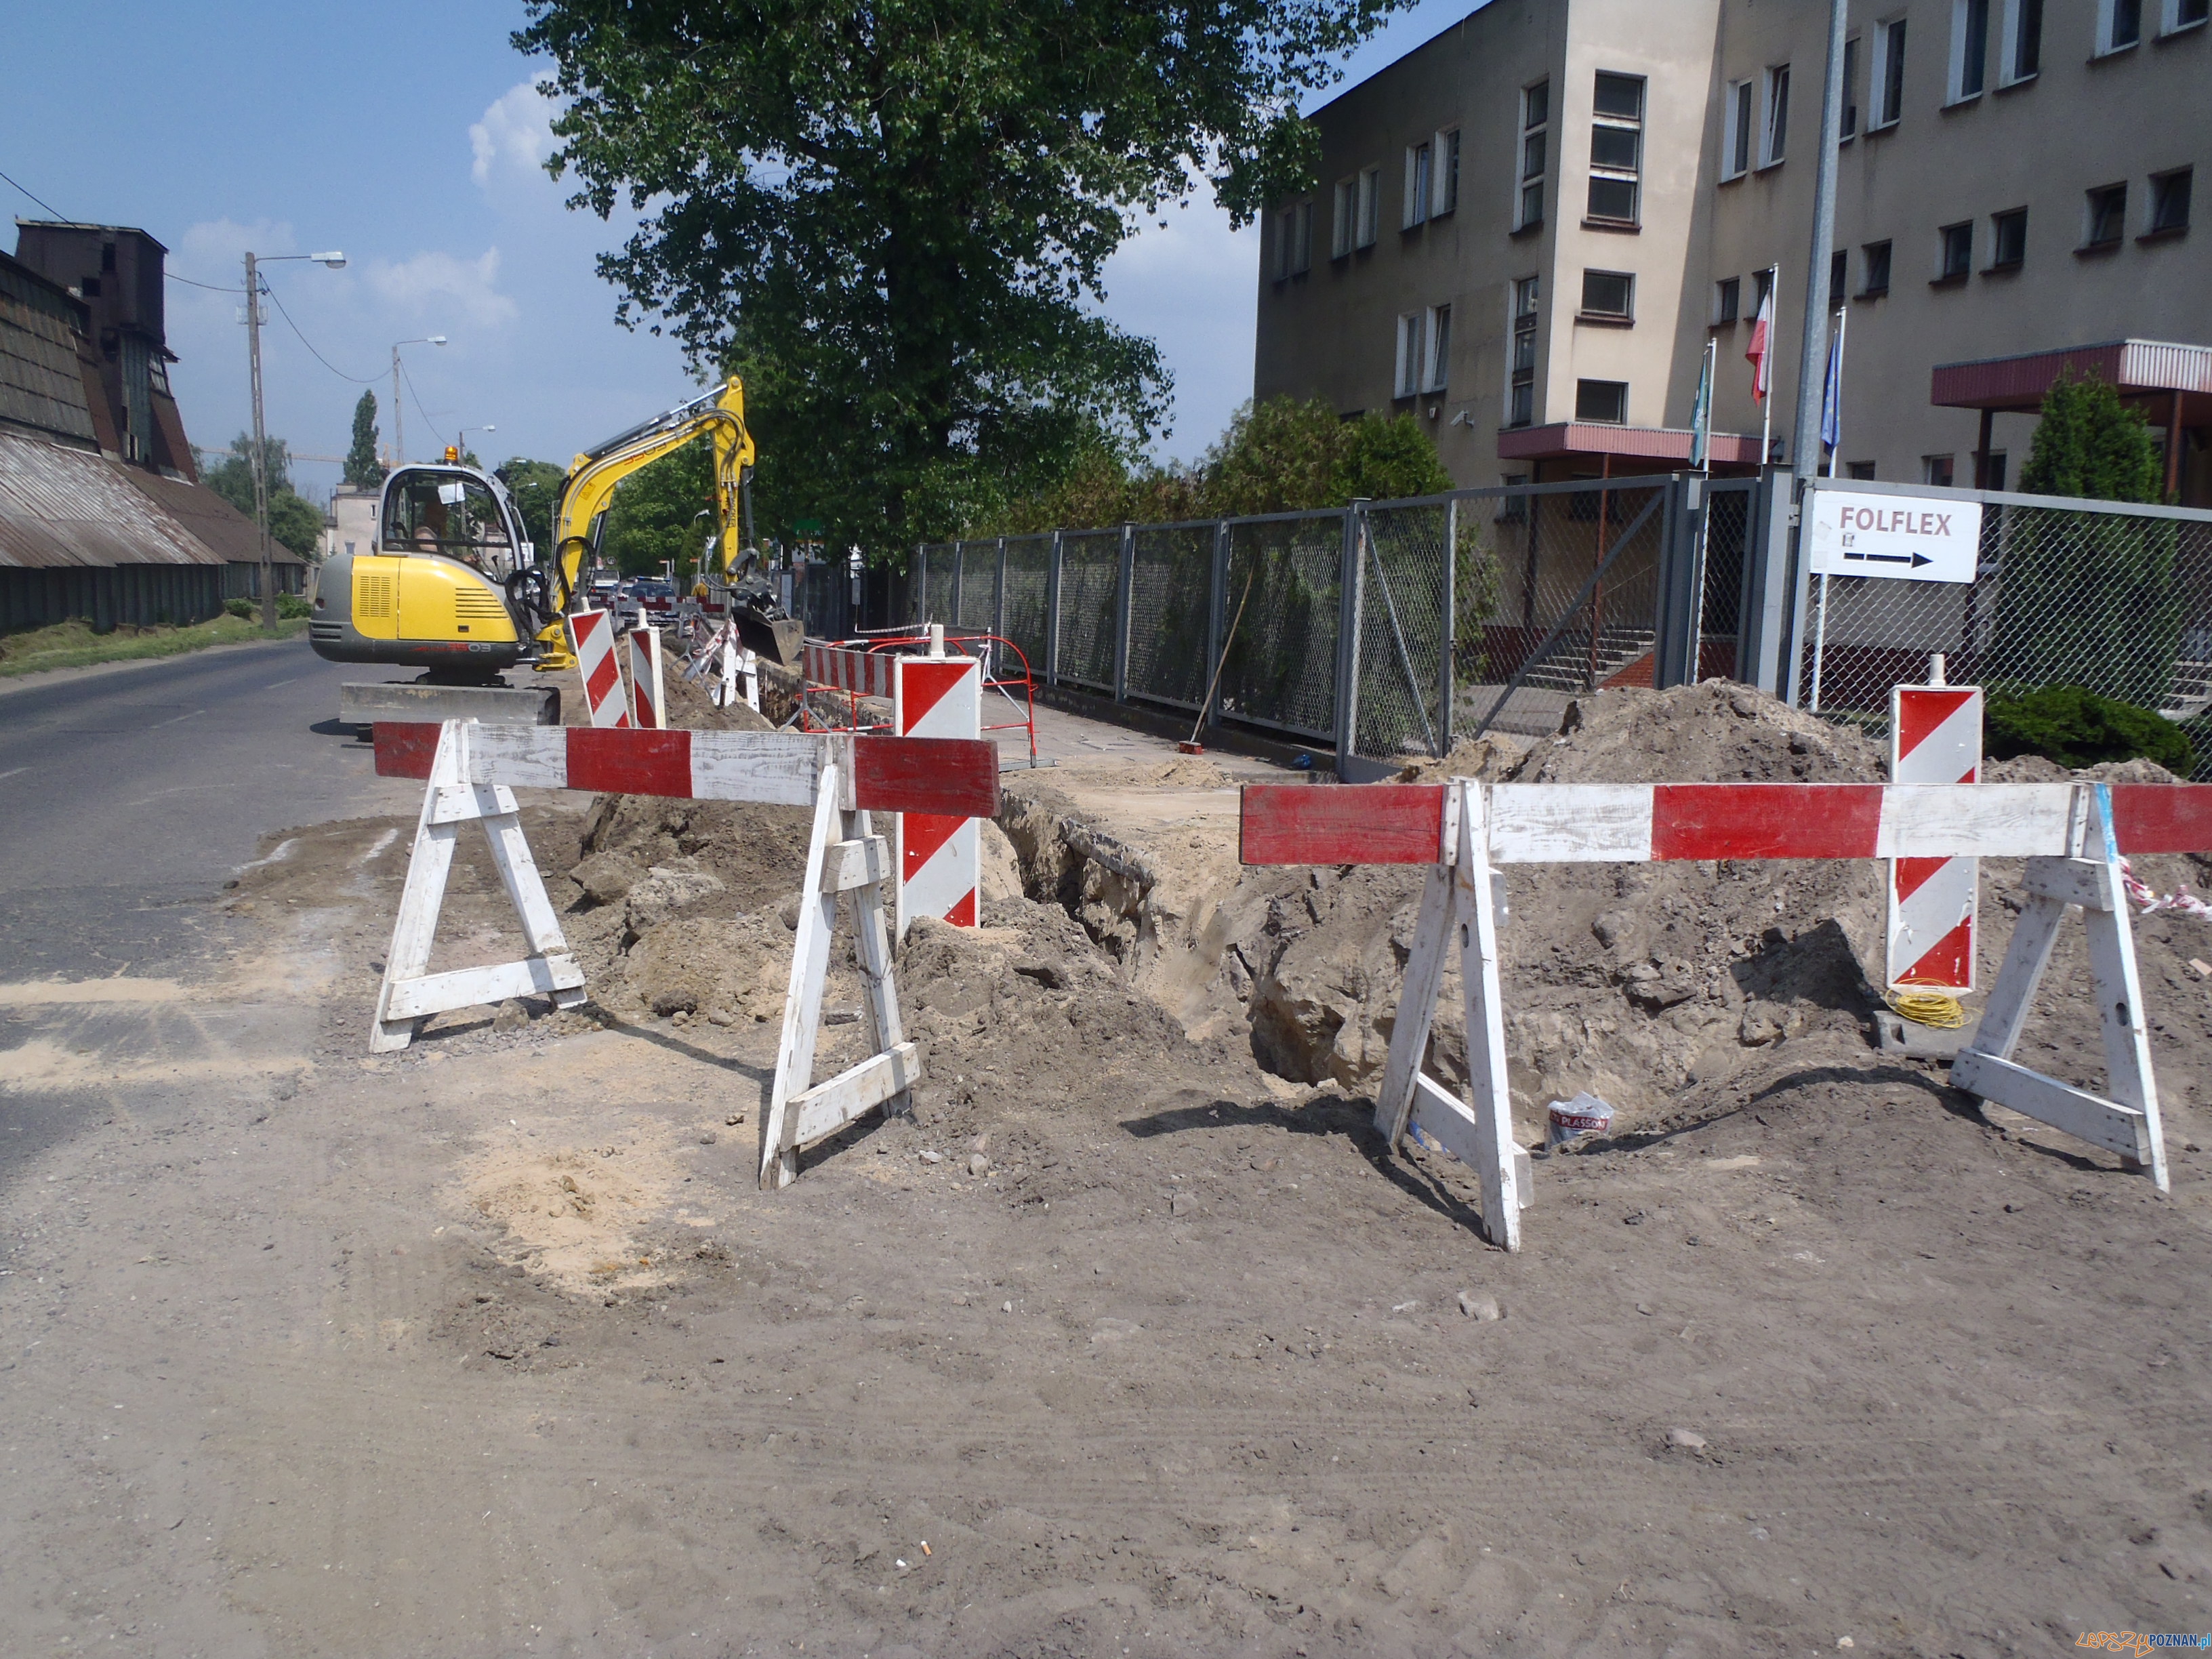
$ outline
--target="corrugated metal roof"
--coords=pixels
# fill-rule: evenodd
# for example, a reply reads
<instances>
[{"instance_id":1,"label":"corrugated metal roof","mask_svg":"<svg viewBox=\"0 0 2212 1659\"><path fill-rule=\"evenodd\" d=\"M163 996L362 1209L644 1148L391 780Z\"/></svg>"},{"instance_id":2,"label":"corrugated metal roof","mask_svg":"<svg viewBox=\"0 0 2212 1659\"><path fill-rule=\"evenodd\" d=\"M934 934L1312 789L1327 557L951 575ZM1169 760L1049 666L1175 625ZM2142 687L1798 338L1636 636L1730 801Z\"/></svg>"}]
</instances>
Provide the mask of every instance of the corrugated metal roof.
<instances>
[{"instance_id":1,"label":"corrugated metal roof","mask_svg":"<svg viewBox=\"0 0 2212 1659\"><path fill-rule=\"evenodd\" d=\"M131 476L132 470L98 454L27 436L0 432L0 567L37 568L161 564L190 566L227 563L226 556L199 538Z\"/></svg>"},{"instance_id":2,"label":"corrugated metal roof","mask_svg":"<svg viewBox=\"0 0 2212 1659\"><path fill-rule=\"evenodd\" d=\"M204 484L169 478L136 467L119 468L125 479L185 526L204 544L229 562L258 562L258 535L254 521ZM272 538L270 545L273 563L305 563L300 556Z\"/></svg>"},{"instance_id":3,"label":"corrugated metal roof","mask_svg":"<svg viewBox=\"0 0 2212 1659\"><path fill-rule=\"evenodd\" d=\"M1937 406L2003 409L2035 409L2061 374L2094 375L2128 394L2155 391L2212 393L2212 346L2126 339L1999 358L1936 365L1931 373L1931 404Z\"/></svg>"},{"instance_id":4,"label":"corrugated metal roof","mask_svg":"<svg viewBox=\"0 0 2212 1659\"><path fill-rule=\"evenodd\" d=\"M88 442L96 440L74 337L74 304L37 275L12 259L0 255L0 419Z\"/></svg>"}]
</instances>

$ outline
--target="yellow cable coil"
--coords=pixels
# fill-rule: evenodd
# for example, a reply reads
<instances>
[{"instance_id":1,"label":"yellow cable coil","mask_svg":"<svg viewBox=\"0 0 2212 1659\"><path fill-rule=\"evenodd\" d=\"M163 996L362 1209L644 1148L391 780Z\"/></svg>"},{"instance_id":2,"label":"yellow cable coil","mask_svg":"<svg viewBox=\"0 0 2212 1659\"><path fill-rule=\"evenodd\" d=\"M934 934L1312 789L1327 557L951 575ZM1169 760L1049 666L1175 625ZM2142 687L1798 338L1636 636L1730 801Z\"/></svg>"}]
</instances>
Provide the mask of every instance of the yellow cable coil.
<instances>
[{"instance_id":1,"label":"yellow cable coil","mask_svg":"<svg viewBox=\"0 0 2212 1659\"><path fill-rule=\"evenodd\" d=\"M1966 1024L1965 1010L1958 999L1941 991L1893 989L1885 996L1889 1006L1904 1018L1936 1029L1960 1029Z\"/></svg>"}]
</instances>

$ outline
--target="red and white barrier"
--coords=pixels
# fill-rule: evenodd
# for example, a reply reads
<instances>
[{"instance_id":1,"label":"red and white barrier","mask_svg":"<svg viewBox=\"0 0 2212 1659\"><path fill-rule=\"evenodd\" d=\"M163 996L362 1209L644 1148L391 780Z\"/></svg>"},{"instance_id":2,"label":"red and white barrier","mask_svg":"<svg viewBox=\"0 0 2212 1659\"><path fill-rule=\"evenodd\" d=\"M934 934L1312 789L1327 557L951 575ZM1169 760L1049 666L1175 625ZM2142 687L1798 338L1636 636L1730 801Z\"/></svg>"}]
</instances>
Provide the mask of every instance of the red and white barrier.
<instances>
[{"instance_id":1,"label":"red and white barrier","mask_svg":"<svg viewBox=\"0 0 2212 1659\"><path fill-rule=\"evenodd\" d=\"M585 1000L584 982L523 837L514 788L550 787L814 806L814 817L775 1078L763 1127L761 1182L772 1188L797 1178L799 1154L875 1108L902 1099L923 1071L920 1050L902 1034L882 885L896 873L890 846L870 828L873 810L991 817L1000 803L996 745L983 741L780 732L484 726L471 720L434 726L379 723L374 736L380 775L426 778L428 787L370 1035L373 1052L406 1048L422 1020L435 1013L534 993L568 1007ZM433 975L427 970L459 824L483 821L496 865L522 922L531 954L521 961ZM821 1005L840 895L848 895L873 1048L870 1056L818 1085L811 1081Z\"/></svg>"},{"instance_id":2,"label":"red and white barrier","mask_svg":"<svg viewBox=\"0 0 2212 1659\"><path fill-rule=\"evenodd\" d=\"M1242 793L1241 857L1244 864L1427 864L1429 871L1376 1118L1394 1151L1412 1123L1462 1158L1483 1182L1485 1231L1495 1243L1517 1249L1526 1174L1511 1141L1496 935L1498 864L1682 860L2027 858L2027 902L1975 1037L1953 1063L1953 1085L2112 1151L2168 1187L2145 1013L2130 930L2122 854L2212 851L2212 786L2068 784L1515 786L1456 781L1448 785L1249 786ZM2087 926L2107 1063L2107 1093L2101 1097L2016 1065L2011 1058L2065 913L2077 907ZM1419 1073L1452 941L1461 947L1474 1099L1471 1106Z\"/></svg>"},{"instance_id":3,"label":"red and white barrier","mask_svg":"<svg viewBox=\"0 0 2212 1659\"><path fill-rule=\"evenodd\" d=\"M661 637L658 629L647 625L632 630L627 636L631 692L630 725L643 730L662 729L666 726Z\"/></svg>"},{"instance_id":4,"label":"red and white barrier","mask_svg":"<svg viewBox=\"0 0 2212 1659\"><path fill-rule=\"evenodd\" d=\"M1887 981L1891 988L1970 992L1974 989L1979 860L1969 854L1948 857L1901 857L1892 860L1887 886ZM1980 688L1894 687L1892 700L1890 779L1893 784L1968 785L1978 783L1981 764L1984 699Z\"/></svg>"},{"instance_id":5,"label":"red and white barrier","mask_svg":"<svg viewBox=\"0 0 2212 1659\"><path fill-rule=\"evenodd\" d=\"M617 650L613 619L610 612L586 610L571 612L564 620L572 650L577 659L586 708L593 727L625 728L629 723Z\"/></svg>"},{"instance_id":6,"label":"red and white barrier","mask_svg":"<svg viewBox=\"0 0 2212 1659\"><path fill-rule=\"evenodd\" d=\"M975 816L908 811L901 815L897 833L899 880L896 923L900 936L915 916L939 917L956 926L975 927L979 922L980 833ZM981 665L975 658L943 655L940 646L935 655L896 658L894 678L894 729L908 739L976 740L980 738Z\"/></svg>"},{"instance_id":7,"label":"red and white barrier","mask_svg":"<svg viewBox=\"0 0 2212 1659\"><path fill-rule=\"evenodd\" d=\"M891 653L849 649L823 643L810 642L803 647L803 670L806 681L860 696L890 700L895 696L892 665L896 659Z\"/></svg>"}]
</instances>

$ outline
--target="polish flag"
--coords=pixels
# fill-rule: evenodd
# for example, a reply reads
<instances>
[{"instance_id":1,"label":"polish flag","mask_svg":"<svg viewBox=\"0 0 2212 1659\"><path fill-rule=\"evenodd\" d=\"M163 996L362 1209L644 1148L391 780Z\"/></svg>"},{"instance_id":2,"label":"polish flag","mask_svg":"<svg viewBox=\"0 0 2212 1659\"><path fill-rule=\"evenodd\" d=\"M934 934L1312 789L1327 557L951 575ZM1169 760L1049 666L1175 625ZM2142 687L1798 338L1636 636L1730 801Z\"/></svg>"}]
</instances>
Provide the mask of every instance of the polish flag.
<instances>
[{"instance_id":1,"label":"polish flag","mask_svg":"<svg viewBox=\"0 0 2212 1659\"><path fill-rule=\"evenodd\" d=\"M1753 392L1755 400L1764 402L1770 388L1769 362L1773 311L1773 294L1771 285L1758 312L1745 356L1753 368Z\"/></svg>"}]
</instances>

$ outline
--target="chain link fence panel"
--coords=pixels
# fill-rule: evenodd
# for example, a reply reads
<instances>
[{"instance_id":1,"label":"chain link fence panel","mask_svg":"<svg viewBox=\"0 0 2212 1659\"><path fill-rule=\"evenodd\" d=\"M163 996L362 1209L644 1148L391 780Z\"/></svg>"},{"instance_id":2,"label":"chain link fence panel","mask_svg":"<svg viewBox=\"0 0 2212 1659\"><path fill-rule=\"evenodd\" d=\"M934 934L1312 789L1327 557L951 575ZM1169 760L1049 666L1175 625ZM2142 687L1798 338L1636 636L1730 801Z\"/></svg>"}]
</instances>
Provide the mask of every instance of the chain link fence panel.
<instances>
[{"instance_id":1,"label":"chain link fence panel","mask_svg":"<svg viewBox=\"0 0 2212 1659\"><path fill-rule=\"evenodd\" d=\"M1112 695L1115 690L1121 531L1115 530L1063 532L1059 599L1059 678Z\"/></svg>"},{"instance_id":2,"label":"chain link fence panel","mask_svg":"<svg viewBox=\"0 0 2212 1659\"><path fill-rule=\"evenodd\" d=\"M921 550L924 560L923 579L917 586L920 611L915 621L923 626L934 622L952 626L957 543L927 544Z\"/></svg>"},{"instance_id":3,"label":"chain link fence panel","mask_svg":"<svg viewBox=\"0 0 2212 1659\"><path fill-rule=\"evenodd\" d=\"M1994 696L2067 684L2156 711L2188 731L2197 752L2195 776L2212 779L2212 521L2130 512L2115 503L2063 508L1990 500L1984 507L1976 580L1966 584L1858 576L1814 576L1799 676L1808 708L1887 743L1892 686L1926 683L1932 653L1943 653L1949 682L1984 686Z\"/></svg>"},{"instance_id":4,"label":"chain link fence panel","mask_svg":"<svg viewBox=\"0 0 2212 1659\"><path fill-rule=\"evenodd\" d=\"M1126 690L1128 696L1195 710L1202 698L1212 665L1206 654L1216 533L1213 522L1192 525L1136 527L1133 532Z\"/></svg>"},{"instance_id":5,"label":"chain link fence panel","mask_svg":"<svg viewBox=\"0 0 2212 1659\"><path fill-rule=\"evenodd\" d=\"M1049 586L1053 538L1048 534L1007 538L1005 544L1005 611L1002 631L1026 658L1031 673L1042 678L1047 665Z\"/></svg>"},{"instance_id":6,"label":"chain link fence panel","mask_svg":"<svg viewBox=\"0 0 2212 1659\"><path fill-rule=\"evenodd\" d=\"M1453 521L1468 511L1468 502L1380 504L1365 512L1360 547L1358 676L1355 705L1355 750L1363 756L1382 760L1444 754L1449 740L1444 663L1449 624L1448 548Z\"/></svg>"},{"instance_id":7,"label":"chain link fence panel","mask_svg":"<svg viewBox=\"0 0 2212 1659\"><path fill-rule=\"evenodd\" d=\"M1219 698L1224 714L1323 744L1334 743L1345 512L1333 512L1229 523L1228 615L1243 613L1224 653Z\"/></svg>"},{"instance_id":8,"label":"chain link fence panel","mask_svg":"<svg viewBox=\"0 0 2212 1659\"><path fill-rule=\"evenodd\" d=\"M997 539L970 540L959 543L960 579L957 585L955 628L965 633L988 633L996 631L999 544Z\"/></svg>"}]
</instances>

